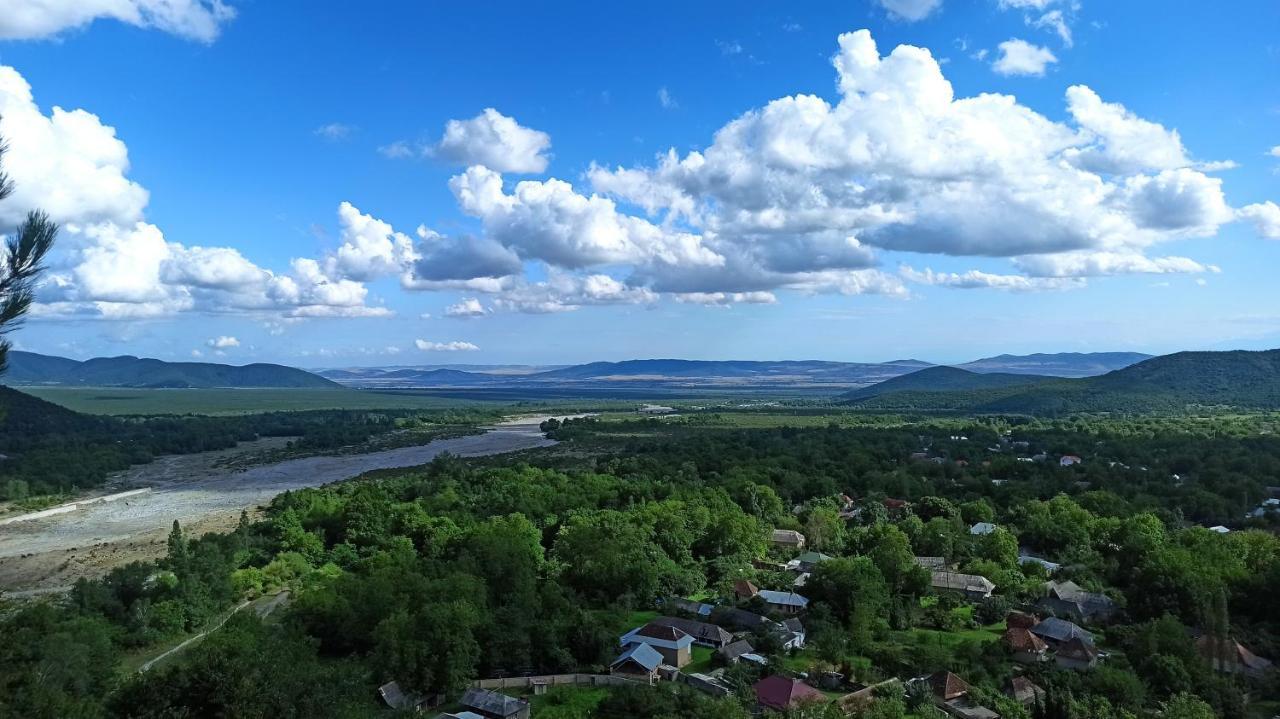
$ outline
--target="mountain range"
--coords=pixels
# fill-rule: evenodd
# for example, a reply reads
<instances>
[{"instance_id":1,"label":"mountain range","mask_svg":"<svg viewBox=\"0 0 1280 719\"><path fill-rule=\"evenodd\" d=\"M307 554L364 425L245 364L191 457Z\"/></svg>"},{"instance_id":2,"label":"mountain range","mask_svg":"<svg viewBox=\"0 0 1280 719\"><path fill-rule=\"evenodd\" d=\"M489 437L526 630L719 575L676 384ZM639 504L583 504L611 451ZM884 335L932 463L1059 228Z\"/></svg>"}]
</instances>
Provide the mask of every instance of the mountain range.
<instances>
[{"instance_id":1,"label":"mountain range","mask_svg":"<svg viewBox=\"0 0 1280 719\"><path fill-rule=\"evenodd\" d=\"M666 359L646 359L552 367L447 365L442 366L326 369L315 373L276 364L231 365L195 362L172 362L128 356L80 360L16 351L10 353L10 369L2 378L8 385L156 388L300 388L347 387L377 389L402 388L629 389L768 389L801 388L836 391L872 385L933 368L933 383L915 387L917 380L906 380L900 389L940 389L939 379L944 373L982 376L986 380L962 381L958 388L1002 387L1022 381L1008 378L1041 375L1076 377L1098 374L1148 358L1130 353L1011 355L976 360L957 369L912 359L873 363L818 361L713 361Z\"/></svg>"},{"instance_id":2,"label":"mountain range","mask_svg":"<svg viewBox=\"0 0 1280 719\"><path fill-rule=\"evenodd\" d=\"M413 387L536 386L642 387L774 388L803 387L836 389L872 385L937 365L911 358L878 363L857 363L810 360L794 361L714 361L667 359L646 359L615 362L597 362L522 373L471 371L442 367L361 368L320 370L318 374L347 386L371 388ZM1134 353L1067 353L1020 356L1004 355L963 364L975 373L1011 373L1079 377L1100 374L1150 357Z\"/></svg>"},{"instance_id":3,"label":"mountain range","mask_svg":"<svg viewBox=\"0 0 1280 719\"><path fill-rule=\"evenodd\" d=\"M841 395L844 400L858 408L899 411L929 410L974 413L1008 413L1048 415L1082 412L1135 412L1180 410L1189 408L1224 407L1251 409L1280 409L1280 350L1265 351L1183 352L1153 358L1094 377L1070 378L1006 374L985 375L958 368L930 368Z\"/></svg>"},{"instance_id":4,"label":"mountain range","mask_svg":"<svg viewBox=\"0 0 1280 719\"><path fill-rule=\"evenodd\" d=\"M128 356L89 359L84 361L20 351L10 351L9 356L9 370L0 378L7 385L24 386L44 385L61 386L154 388L339 388L337 383L306 371L281 365L260 363L238 366L212 363L172 362Z\"/></svg>"}]
</instances>

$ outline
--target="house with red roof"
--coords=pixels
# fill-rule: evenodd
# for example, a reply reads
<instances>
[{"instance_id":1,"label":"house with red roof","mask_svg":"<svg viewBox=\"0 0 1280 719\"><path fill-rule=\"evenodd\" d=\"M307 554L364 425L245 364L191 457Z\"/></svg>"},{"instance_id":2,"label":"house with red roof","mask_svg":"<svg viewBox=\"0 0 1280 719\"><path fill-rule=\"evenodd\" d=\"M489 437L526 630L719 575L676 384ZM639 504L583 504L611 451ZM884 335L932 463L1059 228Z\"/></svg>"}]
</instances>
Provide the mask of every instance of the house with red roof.
<instances>
[{"instance_id":1,"label":"house with red roof","mask_svg":"<svg viewBox=\"0 0 1280 719\"><path fill-rule=\"evenodd\" d=\"M760 680L753 685L757 703L762 708L782 712L791 711L804 703L826 701L827 697L819 691L796 679L775 675L771 675Z\"/></svg>"}]
</instances>

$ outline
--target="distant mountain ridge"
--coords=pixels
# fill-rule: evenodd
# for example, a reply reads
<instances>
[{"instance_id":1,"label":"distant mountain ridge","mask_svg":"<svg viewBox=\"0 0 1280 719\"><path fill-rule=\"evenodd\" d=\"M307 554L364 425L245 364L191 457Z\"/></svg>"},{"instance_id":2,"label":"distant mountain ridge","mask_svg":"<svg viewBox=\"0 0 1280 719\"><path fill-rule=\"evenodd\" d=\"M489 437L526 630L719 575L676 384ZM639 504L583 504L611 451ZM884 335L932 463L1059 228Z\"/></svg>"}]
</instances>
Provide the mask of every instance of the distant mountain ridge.
<instances>
[{"instance_id":1,"label":"distant mountain ridge","mask_svg":"<svg viewBox=\"0 0 1280 719\"><path fill-rule=\"evenodd\" d=\"M1040 353L1020 356L1005 354L961 364L955 367L979 373L996 373L1042 375L1062 377L1082 377L1099 375L1150 359L1153 355L1131 352L1103 352L1087 353L1065 352L1050 354Z\"/></svg>"},{"instance_id":2,"label":"distant mountain ridge","mask_svg":"<svg viewBox=\"0 0 1280 719\"><path fill-rule=\"evenodd\" d=\"M172 362L129 356L98 358L83 361L12 350L9 354L9 369L0 379L3 384L14 386L44 385L149 388L210 388L227 387L250 388L339 388L340 384L306 371L281 365L260 363L238 366L212 363Z\"/></svg>"},{"instance_id":3,"label":"distant mountain ridge","mask_svg":"<svg viewBox=\"0 0 1280 719\"><path fill-rule=\"evenodd\" d=\"M897 392L926 391L964 391L1006 388L1024 386L1059 379L1038 375L1003 373L982 373L949 366L935 366L923 369L849 392L841 397L851 400L862 400Z\"/></svg>"},{"instance_id":4,"label":"distant mountain ridge","mask_svg":"<svg viewBox=\"0 0 1280 719\"><path fill-rule=\"evenodd\" d=\"M1086 412L1126 412L1175 411L1190 408L1234 408L1260 410L1280 409L1280 349L1263 351L1185 352L1156 357L1100 376L1071 379L1042 377L1030 383L999 386L971 385L959 388L953 383L916 381L912 387L886 388L882 385L842 395L855 407L898 411L924 410L1045 415Z\"/></svg>"},{"instance_id":5,"label":"distant mountain ridge","mask_svg":"<svg viewBox=\"0 0 1280 719\"><path fill-rule=\"evenodd\" d=\"M859 388L937 366L914 358L876 363L865 363L810 360L769 361L664 359L660 358L579 364L519 374L445 368L363 368L322 370L318 374L352 387L448 387L501 386L522 387L573 386L642 388L647 387L804 387ZM1073 377L1099 374L1148 357L1132 353L1069 353L1032 355L1024 358L1007 355L975 361L972 374L1037 374ZM972 387L1014 384L1012 380L971 381ZM1006 373L999 370L1002 365L1016 368ZM1030 371L1043 366L1043 373Z\"/></svg>"}]
</instances>

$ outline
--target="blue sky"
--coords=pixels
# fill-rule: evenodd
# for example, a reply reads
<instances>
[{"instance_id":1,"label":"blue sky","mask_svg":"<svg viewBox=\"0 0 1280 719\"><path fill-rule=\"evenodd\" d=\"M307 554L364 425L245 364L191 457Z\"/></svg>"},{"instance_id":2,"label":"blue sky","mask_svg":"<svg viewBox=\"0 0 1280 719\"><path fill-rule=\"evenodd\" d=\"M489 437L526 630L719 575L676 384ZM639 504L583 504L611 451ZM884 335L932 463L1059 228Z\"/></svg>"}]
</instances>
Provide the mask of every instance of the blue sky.
<instances>
[{"instance_id":1,"label":"blue sky","mask_svg":"<svg viewBox=\"0 0 1280 719\"><path fill-rule=\"evenodd\" d=\"M14 339L21 349L78 357L123 354L233 362L274 361L310 366L470 363L559 363L640 357L959 361L1002 352L1262 348L1280 345L1280 206L1280 6L1266 0L1233 3L1230 12L1203 3L1072 0L892 0L797 3L374 3L366 4L182 0L161 15L154 0L122 0L113 16L69 2L15 2L31 8L0 21L0 129L12 145L7 165L20 191L0 208L6 226L32 206L44 207L66 227L36 314Z\"/></svg>"}]
</instances>

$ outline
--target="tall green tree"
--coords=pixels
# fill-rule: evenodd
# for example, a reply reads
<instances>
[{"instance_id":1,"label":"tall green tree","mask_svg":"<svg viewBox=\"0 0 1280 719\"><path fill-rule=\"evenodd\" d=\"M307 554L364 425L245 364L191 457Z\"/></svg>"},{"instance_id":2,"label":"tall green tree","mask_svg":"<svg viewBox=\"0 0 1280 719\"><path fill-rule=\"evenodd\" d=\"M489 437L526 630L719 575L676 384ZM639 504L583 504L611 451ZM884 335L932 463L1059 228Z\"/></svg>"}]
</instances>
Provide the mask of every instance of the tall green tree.
<instances>
[{"instance_id":1,"label":"tall green tree","mask_svg":"<svg viewBox=\"0 0 1280 719\"><path fill-rule=\"evenodd\" d=\"M7 369L7 358L11 343L4 336L18 327L34 300L35 280L43 269L43 260L53 244L58 228L43 212L32 210L14 232L7 236L0 271L0 373ZM0 136L0 202L9 197L15 186L3 168L3 158L8 146Z\"/></svg>"}]
</instances>

